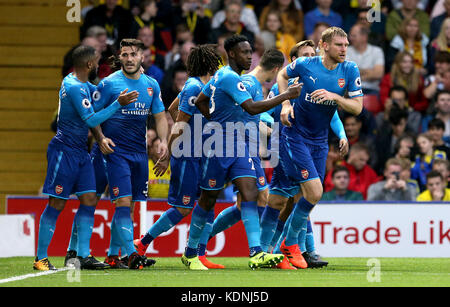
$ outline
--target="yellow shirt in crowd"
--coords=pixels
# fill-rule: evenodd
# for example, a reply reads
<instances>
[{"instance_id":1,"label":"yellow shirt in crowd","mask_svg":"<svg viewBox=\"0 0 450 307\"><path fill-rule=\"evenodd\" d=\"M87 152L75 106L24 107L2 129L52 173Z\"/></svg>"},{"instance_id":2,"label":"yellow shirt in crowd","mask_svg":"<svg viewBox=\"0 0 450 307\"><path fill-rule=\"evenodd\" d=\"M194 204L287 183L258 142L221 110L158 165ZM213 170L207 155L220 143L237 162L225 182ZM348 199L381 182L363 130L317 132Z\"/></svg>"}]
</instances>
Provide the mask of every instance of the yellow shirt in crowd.
<instances>
[{"instance_id":1,"label":"yellow shirt in crowd","mask_svg":"<svg viewBox=\"0 0 450 307\"><path fill-rule=\"evenodd\" d=\"M417 201L433 201L432 196L429 190L426 190L417 197ZM445 193L442 201L450 201L450 189L446 188L445 191Z\"/></svg>"},{"instance_id":2,"label":"yellow shirt in crowd","mask_svg":"<svg viewBox=\"0 0 450 307\"><path fill-rule=\"evenodd\" d=\"M149 159L149 170L148 193L148 198L156 198L167 199L169 191L170 175L171 174L170 165L164 175L159 177L156 177L153 170L154 165L153 160Z\"/></svg>"}]
</instances>

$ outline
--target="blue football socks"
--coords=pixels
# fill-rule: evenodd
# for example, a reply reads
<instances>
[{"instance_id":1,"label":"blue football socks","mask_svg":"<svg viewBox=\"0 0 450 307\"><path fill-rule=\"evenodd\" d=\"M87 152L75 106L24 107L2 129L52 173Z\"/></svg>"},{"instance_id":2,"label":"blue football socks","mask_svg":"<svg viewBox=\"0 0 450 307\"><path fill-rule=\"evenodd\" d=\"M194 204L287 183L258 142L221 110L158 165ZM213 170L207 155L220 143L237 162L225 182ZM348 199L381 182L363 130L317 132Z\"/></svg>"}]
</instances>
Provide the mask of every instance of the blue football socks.
<instances>
[{"instance_id":1,"label":"blue football socks","mask_svg":"<svg viewBox=\"0 0 450 307\"><path fill-rule=\"evenodd\" d=\"M160 217L152 226L144 236L141 240L142 245L148 245L157 237L161 234L169 230L177 224L183 219L183 215L175 208L172 207L163 213Z\"/></svg>"},{"instance_id":2,"label":"blue football socks","mask_svg":"<svg viewBox=\"0 0 450 307\"><path fill-rule=\"evenodd\" d=\"M268 250L270 244L271 246L272 239L277 228L278 218L280 214L279 210L266 206L262 215L261 222L261 247L266 253Z\"/></svg>"},{"instance_id":3,"label":"blue football socks","mask_svg":"<svg viewBox=\"0 0 450 307\"><path fill-rule=\"evenodd\" d=\"M185 254L186 257L192 257L197 256L198 250L198 244L209 215L209 211L205 211L200 205L196 205L193 210L192 215L189 233L189 237Z\"/></svg>"},{"instance_id":4,"label":"blue football socks","mask_svg":"<svg viewBox=\"0 0 450 307\"><path fill-rule=\"evenodd\" d=\"M133 237L134 226L130 215L130 207L116 207L115 214L116 218L115 219L116 229L119 235L122 244L126 250L127 254L130 255L136 252L136 250L134 246Z\"/></svg>"},{"instance_id":5,"label":"blue football socks","mask_svg":"<svg viewBox=\"0 0 450 307\"><path fill-rule=\"evenodd\" d=\"M38 240L37 255L38 260L48 257L47 252L48 247L52 239L55 229L57 219L60 213L58 210L48 205L47 205L40 219Z\"/></svg>"},{"instance_id":6,"label":"blue football socks","mask_svg":"<svg viewBox=\"0 0 450 307\"><path fill-rule=\"evenodd\" d=\"M299 240L301 241L305 240L301 237L299 238L300 233L304 228L304 234L306 237L307 220L309 215L311 211L314 207L314 204L309 203L303 196L299 201L294 208L293 212L291 214L292 218L287 231L285 245L290 246L296 244L298 244Z\"/></svg>"},{"instance_id":7,"label":"blue football socks","mask_svg":"<svg viewBox=\"0 0 450 307\"><path fill-rule=\"evenodd\" d=\"M78 239L77 246L77 256L84 258L90 255L90 241L92 234L94 223L94 219L95 207L88 206L81 204L80 205L75 216Z\"/></svg>"},{"instance_id":8,"label":"blue football socks","mask_svg":"<svg viewBox=\"0 0 450 307\"><path fill-rule=\"evenodd\" d=\"M220 213L214 221L210 237L211 238L218 234L219 233L229 228L241 220L241 212L237 206L236 204L232 206L227 208L220 212Z\"/></svg>"},{"instance_id":9,"label":"blue football socks","mask_svg":"<svg viewBox=\"0 0 450 307\"><path fill-rule=\"evenodd\" d=\"M260 241L260 227L258 211L257 206L257 201L251 202L241 202L241 213L242 221L244 225L247 237L250 250L250 257L262 251Z\"/></svg>"}]
</instances>

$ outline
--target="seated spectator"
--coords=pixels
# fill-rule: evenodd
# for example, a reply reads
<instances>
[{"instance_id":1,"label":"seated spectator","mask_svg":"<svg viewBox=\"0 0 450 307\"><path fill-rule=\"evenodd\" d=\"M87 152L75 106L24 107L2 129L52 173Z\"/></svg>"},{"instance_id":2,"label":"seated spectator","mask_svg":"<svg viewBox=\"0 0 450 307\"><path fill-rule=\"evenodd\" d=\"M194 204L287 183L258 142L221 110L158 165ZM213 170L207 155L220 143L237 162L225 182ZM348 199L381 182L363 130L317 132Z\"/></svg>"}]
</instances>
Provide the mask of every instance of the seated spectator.
<instances>
[{"instance_id":1,"label":"seated spectator","mask_svg":"<svg viewBox=\"0 0 450 307\"><path fill-rule=\"evenodd\" d=\"M283 53L286 59L290 59L289 58L290 51L294 45L295 46L296 42L294 37L288 33L286 33L282 27L281 14L277 11L271 11L266 15L266 19L264 21L263 27L261 28L262 34L266 35L268 34L273 36L273 40L275 44L270 47L274 47Z\"/></svg>"},{"instance_id":2,"label":"seated spectator","mask_svg":"<svg viewBox=\"0 0 450 307\"><path fill-rule=\"evenodd\" d=\"M313 34L309 36L310 38L314 43L318 52L319 49L319 43L322 37L322 32L329 28L331 26L327 23L321 22L317 22L314 28Z\"/></svg>"},{"instance_id":3,"label":"seated spectator","mask_svg":"<svg viewBox=\"0 0 450 307\"><path fill-rule=\"evenodd\" d=\"M217 43L219 37L225 34L238 34L246 36L252 46L254 45L254 33L249 30L245 25L240 22L242 9L242 4L240 0L229 0L229 4L225 9L225 20L218 28L212 29L209 34L209 43Z\"/></svg>"},{"instance_id":4,"label":"seated spectator","mask_svg":"<svg viewBox=\"0 0 450 307\"><path fill-rule=\"evenodd\" d=\"M409 52L413 56L415 68L423 75L425 75L428 55L427 52L427 47L429 42L429 38L424 33L420 31L418 19L413 17L404 19L401 24L397 34L395 35L390 44L390 50L388 54L388 63L389 67L398 51L404 51Z\"/></svg>"},{"instance_id":5,"label":"seated spectator","mask_svg":"<svg viewBox=\"0 0 450 307\"><path fill-rule=\"evenodd\" d=\"M444 122L440 119L439 118L435 118L428 123L428 134L432 140L433 144L433 148L436 152L436 150L441 151L446 153L447 160L449 157L450 159L450 149L449 145L444 142L443 137L445 130L445 126Z\"/></svg>"},{"instance_id":6,"label":"seated spectator","mask_svg":"<svg viewBox=\"0 0 450 307\"><path fill-rule=\"evenodd\" d=\"M265 23L266 17L268 13L274 11L278 11L281 13L282 27L286 33L288 33L293 36L296 42L298 42L304 39L304 30L303 11L299 8L297 8L294 0L273 0L263 9L259 18L259 25L261 30ZM314 27L314 25L311 26Z\"/></svg>"},{"instance_id":7,"label":"seated spectator","mask_svg":"<svg viewBox=\"0 0 450 307\"><path fill-rule=\"evenodd\" d=\"M448 74L450 71L450 52L440 52L435 53L434 60L433 68L432 70L434 74L431 74L426 77L424 84L424 96L428 99L433 99L438 91L446 90L450 92L450 78Z\"/></svg>"},{"instance_id":8,"label":"seated spectator","mask_svg":"<svg viewBox=\"0 0 450 307\"><path fill-rule=\"evenodd\" d=\"M152 54L151 49L145 49L143 53L144 57L144 61L142 62L142 66L144 69L144 73L149 76L153 78L154 78L160 85L162 81L164 76L164 72L157 66L154 63L154 57Z\"/></svg>"},{"instance_id":9,"label":"seated spectator","mask_svg":"<svg viewBox=\"0 0 450 307\"><path fill-rule=\"evenodd\" d=\"M447 160L439 159L435 159L432 168L432 170L435 170L441 173L442 177L444 178L444 182L446 182L447 183L445 187L450 188L450 162L447 158Z\"/></svg>"},{"instance_id":10,"label":"seated spectator","mask_svg":"<svg viewBox=\"0 0 450 307\"><path fill-rule=\"evenodd\" d=\"M158 13L157 0L145 0L140 3L139 10L140 8L140 13L134 17L134 22L132 28L132 37L137 37L139 29L144 27L148 27L156 33L156 26L155 19Z\"/></svg>"},{"instance_id":11,"label":"seated spectator","mask_svg":"<svg viewBox=\"0 0 450 307\"><path fill-rule=\"evenodd\" d=\"M409 106L408 98L409 96L407 91L404 87L400 86L393 86L389 91L389 98L385 102L384 107L384 111L377 114L375 118L378 131L384 127L388 124L390 111L394 105L399 108L407 112L407 119L406 130L411 132L415 134L419 133L421 125L421 121L422 117L420 113L416 111Z\"/></svg>"},{"instance_id":12,"label":"seated spectator","mask_svg":"<svg viewBox=\"0 0 450 307\"><path fill-rule=\"evenodd\" d=\"M446 201L446 202L450 201L450 189L446 187L446 183L440 172L433 170L426 175L426 188L428 188L417 197L417 201L422 202L431 201L435 201L439 202L442 201Z\"/></svg>"},{"instance_id":13,"label":"seated spectator","mask_svg":"<svg viewBox=\"0 0 450 307\"><path fill-rule=\"evenodd\" d=\"M376 165L377 161L377 157L375 147L375 140L370 136L365 134L361 132L362 125L362 121L360 117L349 113L344 113L343 119L343 123L345 131L348 141L350 147L357 143L362 143L366 145L371 153L370 160L370 164L372 167Z\"/></svg>"},{"instance_id":14,"label":"seated spectator","mask_svg":"<svg viewBox=\"0 0 450 307\"><path fill-rule=\"evenodd\" d=\"M419 71L415 68L413 56L407 52L403 51L398 53L395 57L394 62L389 73L384 76L380 84L380 99L383 109L389 94L390 88L397 85L402 86L408 91L408 100L409 104L414 110L422 113L427 110L429 103L423 94L424 86L424 80Z\"/></svg>"},{"instance_id":15,"label":"seated spectator","mask_svg":"<svg viewBox=\"0 0 450 307\"><path fill-rule=\"evenodd\" d=\"M148 153L149 159L148 163L149 169L148 192L148 198L167 199L169 191L170 175L171 173L170 168L170 164L165 174L157 178L152 170L157 161L159 160L158 147L161 142L160 138L156 137L151 144Z\"/></svg>"},{"instance_id":16,"label":"seated spectator","mask_svg":"<svg viewBox=\"0 0 450 307\"><path fill-rule=\"evenodd\" d=\"M165 77L164 83L163 81L164 86L161 90L162 99L166 109L167 110L170 105L177 96L181 91L188 78L186 67L183 65L179 65L171 71L172 75L170 77L170 83ZM166 78L169 73L170 72L166 72Z\"/></svg>"},{"instance_id":17,"label":"seated spectator","mask_svg":"<svg viewBox=\"0 0 450 307\"><path fill-rule=\"evenodd\" d=\"M163 70L165 66L165 61L164 57L156 52L156 48L154 45L154 32L151 28L146 26L139 29L137 39L141 40L143 43L146 49L150 50L151 63L152 65L156 65L160 70Z\"/></svg>"},{"instance_id":18,"label":"seated spectator","mask_svg":"<svg viewBox=\"0 0 450 307\"><path fill-rule=\"evenodd\" d=\"M367 200L372 201L414 201L417 196L417 192L415 188L411 186L404 180L400 176L402 169L402 164L399 159L394 158L390 158L386 163L384 170L384 180L373 184L369 187L368 192Z\"/></svg>"},{"instance_id":19,"label":"seated spectator","mask_svg":"<svg viewBox=\"0 0 450 307\"><path fill-rule=\"evenodd\" d=\"M432 17L430 28L430 40L434 40L439 33L443 24L445 19L450 17L450 0L444 0L443 3L444 11L439 15L433 18Z\"/></svg>"},{"instance_id":20,"label":"seated spectator","mask_svg":"<svg viewBox=\"0 0 450 307\"><path fill-rule=\"evenodd\" d=\"M92 26L97 25L106 29L108 37L108 44L118 47L121 40L125 38L129 38L132 34L132 26L134 19L130 11L117 4L118 0L105 0L105 4L97 6L89 11L86 16L80 30L80 34L81 38L84 38L88 29Z\"/></svg>"},{"instance_id":21,"label":"seated spectator","mask_svg":"<svg viewBox=\"0 0 450 307\"><path fill-rule=\"evenodd\" d=\"M420 188L418 183L417 180L411 178L411 161L410 159L402 158L404 159L399 159L402 165L402 170L400 174L400 178L405 181L406 181L408 185L414 189L416 195L420 195Z\"/></svg>"},{"instance_id":22,"label":"seated spectator","mask_svg":"<svg viewBox=\"0 0 450 307\"><path fill-rule=\"evenodd\" d=\"M324 201L354 201L363 200L363 195L359 192L352 191L348 189L348 187L350 180L349 176L350 176L349 170L345 166L337 165L332 172L332 180L334 187L331 191L324 193L321 200Z\"/></svg>"},{"instance_id":23,"label":"seated spectator","mask_svg":"<svg viewBox=\"0 0 450 307\"><path fill-rule=\"evenodd\" d=\"M361 24L356 24L351 28L349 38L352 45L348 47L346 60L355 62L358 66L360 72L362 84L362 88L365 95L378 95L380 89L379 84L384 75L384 71L385 59L383 51L380 47L368 44L369 34L369 30Z\"/></svg>"},{"instance_id":24,"label":"seated spectator","mask_svg":"<svg viewBox=\"0 0 450 307\"><path fill-rule=\"evenodd\" d=\"M397 107L392 107L389 115L389 119L387 123L380 127L375 143L378 161L375 167L375 169L380 175L383 171L384 165L389 158L394 156L395 150L395 146L399 138L404 135L406 130L406 126L408 114L405 110Z\"/></svg>"},{"instance_id":25,"label":"seated spectator","mask_svg":"<svg viewBox=\"0 0 450 307\"><path fill-rule=\"evenodd\" d=\"M367 190L370 185L374 183L379 181L379 177L375 171L367 164L370 156L370 153L368 149L363 143L358 143L353 145L350 149L348 157L346 161L343 161L341 165L345 166L349 170L350 176L350 182L348 188L353 191L356 191L361 193L365 199L367 195ZM332 171L326 175L324 183L325 188L325 192L331 191L334 187L332 180Z\"/></svg>"},{"instance_id":26,"label":"seated spectator","mask_svg":"<svg viewBox=\"0 0 450 307\"><path fill-rule=\"evenodd\" d=\"M175 27L179 24L185 24L193 35L193 39L196 44L204 44L208 42L208 35L211 29L211 23L210 16L205 9L204 5L201 0L180 0L180 6L175 7L173 12L172 17L173 26Z\"/></svg>"},{"instance_id":27,"label":"seated spectator","mask_svg":"<svg viewBox=\"0 0 450 307\"><path fill-rule=\"evenodd\" d=\"M341 27L342 29L343 23L342 16L338 13L332 10L331 7L333 0L316 0L317 6L315 9L305 14L304 29L305 27L305 34L308 39L311 39L314 29L315 25L319 22L324 22L332 26Z\"/></svg>"},{"instance_id":28,"label":"seated spectator","mask_svg":"<svg viewBox=\"0 0 450 307\"><path fill-rule=\"evenodd\" d=\"M425 132L427 131L429 121L430 121L434 118L439 118L444 122L445 126L445 131L443 137L444 143L450 144L450 91L443 90L439 92L436 96L436 101L433 108L432 113L424 117L422 121L422 131Z\"/></svg>"},{"instance_id":29,"label":"seated spectator","mask_svg":"<svg viewBox=\"0 0 450 307\"><path fill-rule=\"evenodd\" d=\"M402 7L391 11L388 16L386 23L386 38L390 41L398 34L401 24L405 18L410 18L415 17L419 22L420 32L424 33L428 38L430 34L430 20L428 14L424 11L418 8L417 9L418 0L402 0Z\"/></svg>"},{"instance_id":30,"label":"seated spectator","mask_svg":"<svg viewBox=\"0 0 450 307\"><path fill-rule=\"evenodd\" d=\"M185 44L189 44L190 47L195 46L195 43L193 41L193 36L185 24L179 24L176 28L176 39L171 51L167 52L165 56L165 70L167 70L177 62L181 58L182 49Z\"/></svg>"},{"instance_id":31,"label":"seated spectator","mask_svg":"<svg viewBox=\"0 0 450 307\"><path fill-rule=\"evenodd\" d=\"M426 176L432 169L432 164L435 159L447 159L446 153L441 151L435 150L433 148L433 143L431 137L427 134L421 133L417 138L417 142L419 149L419 154L416 156L411 168L411 178L417 180L419 184L421 191L425 190L426 182Z\"/></svg>"},{"instance_id":32,"label":"seated spectator","mask_svg":"<svg viewBox=\"0 0 450 307\"><path fill-rule=\"evenodd\" d=\"M431 46L432 50L432 54L438 51L450 52L450 17L449 17L444 20L438 35L432 42Z\"/></svg>"},{"instance_id":33,"label":"seated spectator","mask_svg":"<svg viewBox=\"0 0 450 307\"><path fill-rule=\"evenodd\" d=\"M414 137L411 135L407 134L403 134L397 141L396 145L395 146L394 158L401 159L406 159L410 161L412 153L412 151L415 145L414 142ZM411 162L409 162L408 169L409 170L410 170Z\"/></svg>"},{"instance_id":34,"label":"seated spectator","mask_svg":"<svg viewBox=\"0 0 450 307\"><path fill-rule=\"evenodd\" d=\"M219 36L216 49L219 55L220 55L224 66L228 65L228 56L224 47L224 43L226 39L232 35L233 34L227 33L220 36ZM260 43L259 39L255 39L255 50L254 55L256 58L259 54L261 58L264 49L260 55L261 50ZM253 57L252 60L252 65L256 63L253 62Z\"/></svg>"},{"instance_id":35,"label":"seated spectator","mask_svg":"<svg viewBox=\"0 0 450 307\"><path fill-rule=\"evenodd\" d=\"M372 9L371 7L367 6L368 1L364 0L358 0L358 7L353 9L348 13L344 17L344 23L343 27L346 32L349 33L351 28L356 24L360 24L366 28L369 34L368 40L370 44L378 46L384 49L385 47L385 31L387 16L383 12L379 11L379 20L370 19L378 16L373 16Z\"/></svg>"},{"instance_id":36,"label":"seated spectator","mask_svg":"<svg viewBox=\"0 0 450 307\"><path fill-rule=\"evenodd\" d=\"M253 9L243 5L241 0L241 4L243 7L241 15L240 22L244 24L248 30L252 32L256 35L260 35L260 30L258 20L255 14ZM211 28L217 28L224 22L226 18L225 9L222 9L216 12L213 16L211 23ZM223 0L224 7L227 7L231 0Z\"/></svg>"}]
</instances>

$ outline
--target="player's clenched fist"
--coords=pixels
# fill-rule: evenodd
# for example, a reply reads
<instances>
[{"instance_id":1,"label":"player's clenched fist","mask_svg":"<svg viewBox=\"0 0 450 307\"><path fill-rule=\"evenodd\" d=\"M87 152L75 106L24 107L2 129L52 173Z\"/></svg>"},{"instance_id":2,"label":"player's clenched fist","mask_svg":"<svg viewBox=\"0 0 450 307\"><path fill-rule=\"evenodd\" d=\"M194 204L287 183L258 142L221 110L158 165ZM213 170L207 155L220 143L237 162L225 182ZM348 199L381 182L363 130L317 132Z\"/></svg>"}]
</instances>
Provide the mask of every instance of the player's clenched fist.
<instances>
[{"instance_id":1,"label":"player's clenched fist","mask_svg":"<svg viewBox=\"0 0 450 307\"><path fill-rule=\"evenodd\" d=\"M294 99L300 96L303 85L303 83L294 83L288 87L286 91L287 97L289 99Z\"/></svg>"},{"instance_id":2,"label":"player's clenched fist","mask_svg":"<svg viewBox=\"0 0 450 307\"><path fill-rule=\"evenodd\" d=\"M127 93L128 92L128 88L123 91L120 94L118 98L118 101L120 105L125 106L131 103L136 102L139 95L140 94L136 91L134 91Z\"/></svg>"}]
</instances>

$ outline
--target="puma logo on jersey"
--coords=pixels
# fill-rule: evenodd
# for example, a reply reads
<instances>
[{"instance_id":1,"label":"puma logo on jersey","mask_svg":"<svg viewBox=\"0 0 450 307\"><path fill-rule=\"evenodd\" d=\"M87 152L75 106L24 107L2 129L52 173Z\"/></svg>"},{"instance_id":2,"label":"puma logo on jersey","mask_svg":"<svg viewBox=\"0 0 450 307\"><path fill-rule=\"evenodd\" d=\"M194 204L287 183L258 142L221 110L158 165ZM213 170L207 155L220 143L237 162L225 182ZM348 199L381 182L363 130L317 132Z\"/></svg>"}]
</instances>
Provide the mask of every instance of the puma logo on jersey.
<instances>
[{"instance_id":1,"label":"puma logo on jersey","mask_svg":"<svg viewBox=\"0 0 450 307\"><path fill-rule=\"evenodd\" d=\"M313 82L315 84L318 79L319 78L314 78L311 76L309 76L309 80L310 78Z\"/></svg>"}]
</instances>

